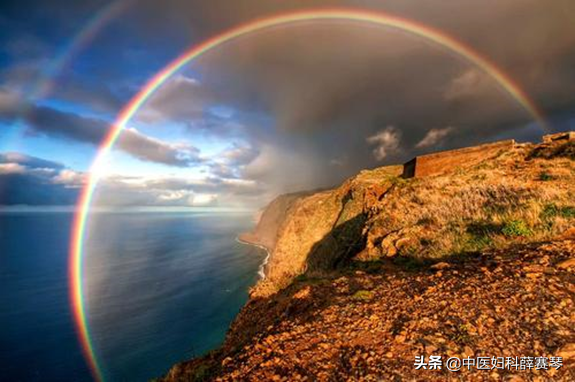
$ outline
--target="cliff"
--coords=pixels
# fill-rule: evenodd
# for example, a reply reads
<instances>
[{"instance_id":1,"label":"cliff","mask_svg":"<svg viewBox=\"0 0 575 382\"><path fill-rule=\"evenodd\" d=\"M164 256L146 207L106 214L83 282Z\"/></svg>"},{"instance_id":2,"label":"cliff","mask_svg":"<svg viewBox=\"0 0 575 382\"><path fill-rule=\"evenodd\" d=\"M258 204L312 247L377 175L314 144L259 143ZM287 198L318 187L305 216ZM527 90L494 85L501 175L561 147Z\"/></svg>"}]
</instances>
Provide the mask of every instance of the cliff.
<instances>
[{"instance_id":1,"label":"cliff","mask_svg":"<svg viewBox=\"0 0 575 382\"><path fill-rule=\"evenodd\" d=\"M293 204L299 199L314 193L312 192L298 192L279 196L275 199L262 211L258 222L253 232L243 233L239 235L239 239L246 243L258 245L265 247L268 251L272 251L275 247L280 227L287 217Z\"/></svg>"},{"instance_id":2,"label":"cliff","mask_svg":"<svg viewBox=\"0 0 575 382\"><path fill-rule=\"evenodd\" d=\"M575 259L575 142L558 140L539 144L514 145L476 163L459 166L435 176L402 178L402 166L384 167L360 173L333 190L280 197L270 204L253 234L245 236L249 241L265 245L271 252L266 278L252 289L250 300L235 320L222 347L204 357L176 365L163 380L364 380L393 379L444 380L449 377L479 380L502 379L520 373L525 378L569 380L575 379L574 281ZM446 371L414 370L415 355L434 355L451 356L563 356L565 365L557 370L465 370L457 374Z\"/></svg>"}]
</instances>

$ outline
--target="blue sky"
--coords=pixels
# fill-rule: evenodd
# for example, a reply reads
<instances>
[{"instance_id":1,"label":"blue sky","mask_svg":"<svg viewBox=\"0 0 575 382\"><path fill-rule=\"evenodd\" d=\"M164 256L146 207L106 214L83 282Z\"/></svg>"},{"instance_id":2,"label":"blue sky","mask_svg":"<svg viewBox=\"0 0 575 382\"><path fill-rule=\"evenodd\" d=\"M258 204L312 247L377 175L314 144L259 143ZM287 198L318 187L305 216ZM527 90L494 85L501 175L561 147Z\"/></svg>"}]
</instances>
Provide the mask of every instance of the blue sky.
<instances>
[{"instance_id":1,"label":"blue sky","mask_svg":"<svg viewBox=\"0 0 575 382\"><path fill-rule=\"evenodd\" d=\"M396 31L343 22L318 22L279 28L243 38L206 54L170 78L148 101L128 125L108 159L109 170L100 187L98 203L116 205L218 205L259 206L281 192L332 186L363 168L402 162L419 153L511 137L521 140L536 140L543 133L519 105L482 71L426 41ZM254 0L228 2L124 0L120 1L28 1L2 2L0 9L0 186L0 204L72 204L85 180L99 144L119 112L151 76L187 48L218 32L252 19L297 9L341 6L388 12L436 27L477 49L515 79L547 116L555 130L573 129L573 103L575 96L575 28L565 14L575 14L573 2L562 1L544 6L534 1L488 2L482 5L466 0L453 4L431 0L424 5L401 1L343 1L273 2ZM32 187L19 201L18 185ZM58 163L47 168L33 166L41 160ZM448 15L458 13L457 21Z\"/></svg>"}]
</instances>

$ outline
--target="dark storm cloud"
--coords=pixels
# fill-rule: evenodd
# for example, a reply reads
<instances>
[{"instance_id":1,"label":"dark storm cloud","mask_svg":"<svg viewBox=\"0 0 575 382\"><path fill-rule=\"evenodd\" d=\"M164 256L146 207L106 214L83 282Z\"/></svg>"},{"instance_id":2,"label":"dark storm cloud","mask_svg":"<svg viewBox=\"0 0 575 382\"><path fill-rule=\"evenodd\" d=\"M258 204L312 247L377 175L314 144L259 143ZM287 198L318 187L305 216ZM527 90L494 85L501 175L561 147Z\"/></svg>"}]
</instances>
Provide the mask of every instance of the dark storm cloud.
<instances>
[{"instance_id":1,"label":"dark storm cloud","mask_svg":"<svg viewBox=\"0 0 575 382\"><path fill-rule=\"evenodd\" d=\"M195 121L201 118L205 109L213 100L206 88L202 86L198 80L183 75L177 74L166 82L153 95L142 110L138 114L139 119L149 123L160 122L167 120L177 120L187 122Z\"/></svg>"},{"instance_id":2,"label":"dark storm cloud","mask_svg":"<svg viewBox=\"0 0 575 382\"><path fill-rule=\"evenodd\" d=\"M318 22L280 28L247 37L210 52L193 64L195 71L201 73L202 85L211 89L211 99L244 111L264 112L273 117L279 133L264 137L258 128L246 131L255 146L268 148L260 150L260 157L245 169L242 176L261 181L286 183L272 173L289 174L294 184L334 183L364 167L404 161L421 152L465 146L501 138L516 137L522 140L536 140L543 132L532 125L532 117L492 78L461 57L430 42L396 30L342 22ZM553 115L569 111L575 99L575 3L564 0L550 3L537 1L478 2L467 0L455 2L380 1L373 9L385 10L440 29L478 50L514 79L554 122ZM211 25L221 26L220 30L262 14L276 13L294 4L254 2L195 4L191 7ZM398 133L392 142L383 139L389 125ZM283 152L288 152L301 165L295 168ZM338 2L339 5L365 6L365 2ZM197 35L202 35L201 23L195 23ZM313 5L334 5L334 2L317 2ZM297 4L305 8L312 8L310 4ZM562 125L554 124L554 129L562 129Z\"/></svg>"},{"instance_id":3,"label":"dark storm cloud","mask_svg":"<svg viewBox=\"0 0 575 382\"><path fill-rule=\"evenodd\" d=\"M288 10L335 6L343 6L386 11L439 28L482 52L515 78L543 107L551 112L567 105L573 96L573 78L575 27L572 21L575 16L575 5L569 0L549 2L516 0L503 2L494 0L479 2L468 0L453 2L439 1L391 0L368 4L364 1L309 1L275 2L253 0L236 2L222 1L201 2L172 0L163 3L161 9L153 2L142 1L139 9L143 29L155 22L159 23L167 18L191 29L195 39L200 39L232 26L263 15L277 14ZM448 86L446 81L465 74L467 67L455 67L456 63L445 60L438 62L422 44L417 45L407 39L384 39L395 32L389 29L356 27L348 25L342 28L321 28L291 27L244 38L241 44L229 44L208 55L220 56L220 60L208 60L214 72L221 73L222 62L229 62L234 72L249 76L231 87L244 95L255 92L271 98L272 107L289 123L304 121L313 125L342 112L340 105L352 96L359 103L389 99L389 79L379 74L390 69L417 68L421 74L403 86L413 92L428 84L421 77L435 77L436 81L428 81L430 85ZM498 100L489 103L490 95L497 92L493 82L486 88L476 90L478 100L488 104L486 108L494 108ZM507 119L521 122L528 118L515 110ZM366 82L381 95L375 98L373 92L360 92L366 87ZM451 99L450 112L456 112L460 106ZM262 82L257 87L244 82ZM490 113L495 117L501 117L496 113ZM164 13L165 18L156 16Z\"/></svg>"},{"instance_id":4,"label":"dark storm cloud","mask_svg":"<svg viewBox=\"0 0 575 382\"><path fill-rule=\"evenodd\" d=\"M523 140L536 140L543 132L532 122L532 117L490 77L459 56L426 40L401 31L351 22L312 22L278 28L244 37L219 47L192 63L190 71L173 78L158 91L138 117L148 123L174 121L183 123L191 130L223 140L235 141L240 136L254 151L241 163L230 163L223 154L206 164L214 179L236 178L267 187L251 188L268 194L333 184L365 167L404 161L418 153L513 137ZM537 0L463 0L450 2L441 0L333 1L288 1L248 0L231 2L227 0L199 1L169 0L161 2L142 0L121 21L137 41L146 41L147 56L127 66L137 73L136 89L171 57L163 48L182 50L228 28L256 18L289 10L339 6L386 11L439 29L476 49L513 78L548 116L554 129L572 128L575 89L575 2L568 0L545 2ZM184 158L157 151L160 158L169 157L168 162L193 163L200 155L191 148L178 151ZM236 112L232 118L211 113L213 106L224 106ZM202 191L213 192L224 184L214 181ZM125 143L134 152L136 145L147 145L134 136L133 142ZM94 132L76 133L65 130L66 135L90 135L84 141L92 140ZM147 57L159 66L145 66ZM55 133L64 134L61 127L52 129ZM265 116L270 122L262 123L259 116ZM107 65L93 65L100 71Z\"/></svg>"}]
</instances>

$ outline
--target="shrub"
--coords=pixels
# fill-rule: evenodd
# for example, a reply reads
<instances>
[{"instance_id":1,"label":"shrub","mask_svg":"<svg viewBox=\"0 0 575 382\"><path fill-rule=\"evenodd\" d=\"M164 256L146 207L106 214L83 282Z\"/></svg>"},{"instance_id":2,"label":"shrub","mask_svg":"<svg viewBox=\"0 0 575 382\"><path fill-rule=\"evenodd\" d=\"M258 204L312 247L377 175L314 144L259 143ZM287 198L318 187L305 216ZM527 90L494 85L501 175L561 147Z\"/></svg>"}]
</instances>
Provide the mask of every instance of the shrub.
<instances>
[{"instance_id":1,"label":"shrub","mask_svg":"<svg viewBox=\"0 0 575 382\"><path fill-rule=\"evenodd\" d=\"M561 208L561 212L560 213L562 217L567 218L575 218L575 206L565 206Z\"/></svg>"},{"instance_id":2,"label":"shrub","mask_svg":"<svg viewBox=\"0 0 575 382\"><path fill-rule=\"evenodd\" d=\"M505 236L512 237L525 236L523 237L530 236L532 232L523 220L512 220L505 223L501 231Z\"/></svg>"}]
</instances>

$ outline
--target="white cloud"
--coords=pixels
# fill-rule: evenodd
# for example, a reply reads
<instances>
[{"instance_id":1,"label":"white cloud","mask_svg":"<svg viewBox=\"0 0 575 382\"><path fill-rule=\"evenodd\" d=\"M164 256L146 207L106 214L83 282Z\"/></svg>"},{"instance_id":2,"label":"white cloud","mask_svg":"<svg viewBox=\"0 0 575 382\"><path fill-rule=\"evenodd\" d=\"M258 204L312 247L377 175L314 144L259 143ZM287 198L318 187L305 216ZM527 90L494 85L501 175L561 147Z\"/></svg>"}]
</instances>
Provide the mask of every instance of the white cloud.
<instances>
[{"instance_id":1,"label":"white cloud","mask_svg":"<svg viewBox=\"0 0 575 382\"><path fill-rule=\"evenodd\" d=\"M444 91L443 95L446 100L452 101L475 96L485 96L491 94L495 88L493 79L483 72L474 68L467 70L451 80Z\"/></svg>"},{"instance_id":2,"label":"white cloud","mask_svg":"<svg viewBox=\"0 0 575 382\"><path fill-rule=\"evenodd\" d=\"M86 181L86 175L83 173L77 172L73 170L67 169L62 169L56 176L52 178L52 182L56 184L62 184L69 187L80 187L84 185Z\"/></svg>"},{"instance_id":3,"label":"white cloud","mask_svg":"<svg viewBox=\"0 0 575 382\"><path fill-rule=\"evenodd\" d=\"M13 174L24 174L26 171L26 167L21 165L17 163L0 163L0 175Z\"/></svg>"},{"instance_id":4,"label":"white cloud","mask_svg":"<svg viewBox=\"0 0 575 382\"><path fill-rule=\"evenodd\" d=\"M191 205L196 206L207 206L216 204L218 199L218 195L216 194L194 194L190 199Z\"/></svg>"},{"instance_id":5,"label":"white cloud","mask_svg":"<svg viewBox=\"0 0 575 382\"><path fill-rule=\"evenodd\" d=\"M371 145L376 145L372 152L374 156L378 161L382 160L390 154L397 152L400 142L400 132L392 126L389 126L374 135L370 136L365 140Z\"/></svg>"},{"instance_id":6,"label":"white cloud","mask_svg":"<svg viewBox=\"0 0 575 382\"><path fill-rule=\"evenodd\" d=\"M415 148L424 148L432 146L439 142L453 131L453 127L448 127L441 129L433 129L429 130L425 136L421 141L416 144Z\"/></svg>"}]
</instances>

